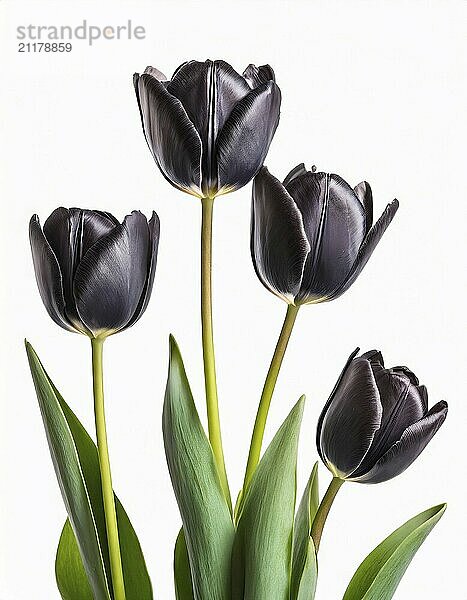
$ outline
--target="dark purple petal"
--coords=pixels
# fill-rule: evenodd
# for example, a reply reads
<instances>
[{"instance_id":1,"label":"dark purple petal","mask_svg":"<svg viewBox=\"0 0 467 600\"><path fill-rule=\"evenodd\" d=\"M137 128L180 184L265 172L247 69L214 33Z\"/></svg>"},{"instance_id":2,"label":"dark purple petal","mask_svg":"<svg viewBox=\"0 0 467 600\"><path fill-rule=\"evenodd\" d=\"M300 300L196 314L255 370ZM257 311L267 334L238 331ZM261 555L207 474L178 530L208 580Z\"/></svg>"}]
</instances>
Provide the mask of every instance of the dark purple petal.
<instances>
[{"instance_id":1,"label":"dark purple petal","mask_svg":"<svg viewBox=\"0 0 467 600\"><path fill-rule=\"evenodd\" d=\"M371 446L376 432L380 427L382 415L382 408L379 394L370 364L366 359L354 358L345 371L332 397L322 421L319 443L324 460L331 471L337 476L345 478L357 469Z\"/></svg>"},{"instance_id":2,"label":"dark purple petal","mask_svg":"<svg viewBox=\"0 0 467 600\"><path fill-rule=\"evenodd\" d=\"M251 89L253 89L269 81L275 81L275 75L273 69L268 65L264 65L257 67L251 63L244 71L243 76L248 83Z\"/></svg>"},{"instance_id":3,"label":"dark purple petal","mask_svg":"<svg viewBox=\"0 0 467 600\"><path fill-rule=\"evenodd\" d=\"M283 182L284 187L286 187L297 177L305 174L307 171L303 162L292 169L285 178Z\"/></svg>"},{"instance_id":4,"label":"dark purple petal","mask_svg":"<svg viewBox=\"0 0 467 600\"><path fill-rule=\"evenodd\" d=\"M377 350L370 350L361 355L362 357L368 359L371 364L374 372L384 368L384 360L381 352Z\"/></svg>"},{"instance_id":5,"label":"dark purple petal","mask_svg":"<svg viewBox=\"0 0 467 600\"><path fill-rule=\"evenodd\" d=\"M397 212L399 205L398 201L395 200L387 206L383 214L370 230L362 244L352 270L344 282L328 299L332 300L343 294L354 282L363 269L381 238Z\"/></svg>"},{"instance_id":6,"label":"dark purple petal","mask_svg":"<svg viewBox=\"0 0 467 600\"><path fill-rule=\"evenodd\" d=\"M417 422L426 414L425 405L417 387L413 385L409 377L403 372L392 369L383 369L375 373L375 378L380 394L383 411L380 429L376 432L372 445L359 468L353 475L357 477L361 474L367 472L381 456L385 454L393 444L399 440L407 427L412 424Z\"/></svg>"},{"instance_id":7,"label":"dark purple petal","mask_svg":"<svg viewBox=\"0 0 467 600\"><path fill-rule=\"evenodd\" d=\"M144 72L146 74L150 75L156 79L161 82L166 82L167 80L166 76L156 68L155 68L151 66L147 66Z\"/></svg>"},{"instance_id":8,"label":"dark purple petal","mask_svg":"<svg viewBox=\"0 0 467 600\"><path fill-rule=\"evenodd\" d=\"M317 433L316 437L317 449L320 457L323 461L325 460L321 450L320 444L322 424L325 416L330 405L333 399L334 395L336 391L339 387L344 376L352 361L356 356L360 350L358 346L351 354L348 359L328 399L322 411L318 420L317 427Z\"/></svg>"},{"instance_id":9,"label":"dark purple petal","mask_svg":"<svg viewBox=\"0 0 467 600\"><path fill-rule=\"evenodd\" d=\"M75 331L75 329L68 320L65 313L65 301L59 264L55 255L43 233L39 221L38 216L34 215L30 220L29 229L29 234L36 280L41 297L45 307L48 313L55 323L70 331Z\"/></svg>"},{"instance_id":10,"label":"dark purple petal","mask_svg":"<svg viewBox=\"0 0 467 600\"><path fill-rule=\"evenodd\" d=\"M58 260L62 276L66 315L72 323L79 323L80 319L76 311L73 292L73 278L80 260L90 247L101 238L109 234L115 226L119 225L119 221L109 213L74 208L68 209L61 207L53 211L44 224L43 231Z\"/></svg>"},{"instance_id":11,"label":"dark purple petal","mask_svg":"<svg viewBox=\"0 0 467 600\"><path fill-rule=\"evenodd\" d=\"M365 235L369 231L372 225L373 221L373 201L372 192L369 182L363 181L354 188L354 192L361 202L365 212L366 218Z\"/></svg>"},{"instance_id":12,"label":"dark purple petal","mask_svg":"<svg viewBox=\"0 0 467 600\"><path fill-rule=\"evenodd\" d=\"M219 133L235 106L250 90L244 78L235 71L230 65L223 61L214 61L208 60L204 62L191 61L179 68L167 87L168 91L180 100L184 107L189 118L197 130L202 142L202 187L204 195L209 195L217 191L217 169L215 151L216 140Z\"/></svg>"},{"instance_id":13,"label":"dark purple petal","mask_svg":"<svg viewBox=\"0 0 467 600\"><path fill-rule=\"evenodd\" d=\"M425 385L419 385L418 387L417 385L418 392L420 396L423 408L424 414L428 411L428 393L427 389Z\"/></svg>"},{"instance_id":14,"label":"dark purple petal","mask_svg":"<svg viewBox=\"0 0 467 600\"><path fill-rule=\"evenodd\" d=\"M149 244L150 250L149 257L148 274L146 282L140 301L140 303L133 316L125 328L131 327L142 315L146 309L152 292L156 268L157 262L157 257L160 234L160 223L158 215L153 211L152 216L148 224L149 230Z\"/></svg>"},{"instance_id":15,"label":"dark purple petal","mask_svg":"<svg viewBox=\"0 0 467 600\"><path fill-rule=\"evenodd\" d=\"M309 250L309 245L303 228L302 217L293 200L278 179L272 176L264 166L255 178L253 186L251 228L251 252L254 266L257 274L262 283L272 292L287 302L291 302L300 285L304 263Z\"/></svg>"},{"instance_id":16,"label":"dark purple petal","mask_svg":"<svg viewBox=\"0 0 467 600\"><path fill-rule=\"evenodd\" d=\"M238 189L247 184L256 174L263 164L279 120L281 96L279 87L271 81L252 90L236 105L219 134L217 142L218 185L220 194Z\"/></svg>"},{"instance_id":17,"label":"dark purple petal","mask_svg":"<svg viewBox=\"0 0 467 600\"><path fill-rule=\"evenodd\" d=\"M189 119L180 101L169 93L164 84L148 74L134 77L135 88L141 115L144 133L149 147L159 168L168 181L177 188L197 196L202 196L201 187L201 140L193 124Z\"/></svg>"},{"instance_id":18,"label":"dark purple petal","mask_svg":"<svg viewBox=\"0 0 467 600\"><path fill-rule=\"evenodd\" d=\"M407 427L400 438L376 463L369 471L352 480L364 483L379 483L390 479L400 474L411 465L424 449L439 429L446 418L448 409L446 402L442 401L432 407L428 414L417 422Z\"/></svg>"},{"instance_id":19,"label":"dark purple petal","mask_svg":"<svg viewBox=\"0 0 467 600\"><path fill-rule=\"evenodd\" d=\"M77 269L74 280L74 293L78 315L94 336L109 335L126 327L138 308L147 280L150 249L148 224L146 218L139 211L135 211L124 219L123 224L114 228L109 235L101 239L89 249L82 259Z\"/></svg>"},{"instance_id":20,"label":"dark purple petal","mask_svg":"<svg viewBox=\"0 0 467 600\"><path fill-rule=\"evenodd\" d=\"M351 188L343 179L336 175L309 172L304 175L296 177L287 187L303 215L305 230L311 246L311 250L305 266L301 289L296 299L297 303L317 302L327 300L346 279L350 273L365 235L365 215L362 205Z\"/></svg>"}]
</instances>

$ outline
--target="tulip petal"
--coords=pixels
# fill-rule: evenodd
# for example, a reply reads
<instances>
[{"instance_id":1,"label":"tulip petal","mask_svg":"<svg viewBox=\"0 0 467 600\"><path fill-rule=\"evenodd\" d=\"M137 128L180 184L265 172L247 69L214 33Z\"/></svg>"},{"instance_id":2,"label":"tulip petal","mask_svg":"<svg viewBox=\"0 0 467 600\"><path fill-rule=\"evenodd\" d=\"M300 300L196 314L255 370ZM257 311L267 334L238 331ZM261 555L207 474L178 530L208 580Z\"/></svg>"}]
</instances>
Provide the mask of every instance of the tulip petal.
<instances>
[{"instance_id":1,"label":"tulip petal","mask_svg":"<svg viewBox=\"0 0 467 600\"><path fill-rule=\"evenodd\" d=\"M253 89L269 81L275 81L275 75L273 70L270 65L264 65L257 67L253 64L250 64L245 70L243 74L244 79L248 82L249 86Z\"/></svg>"},{"instance_id":2,"label":"tulip petal","mask_svg":"<svg viewBox=\"0 0 467 600\"><path fill-rule=\"evenodd\" d=\"M235 71L230 65L223 61L214 61L208 60L204 62L191 61L179 68L167 87L168 92L180 100L201 139L202 145L202 190L204 195L209 195L217 191L217 171L215 151L216 138L236 104L251 90L244 78Z\"/></svg>"},{"instance_id":3,"label":"tulip petal","mask_svg":"<svg viewBox=\"0 0 467 600\"><path fill-rule=\"evenodd\" d=\"M281 94L277 85L270 81L251 91L236 105L219 134L217 142L218 186L220 194L238 189L245 185L254 177L261 167L266 156L275 131L279 121Z\"/></svg>"},{"instance_id":4,"label":"tulip petal","mask_svg":"<svg viewBox=\"0 0 467 600\"><path fill-rule=\"evenodd\" d=\"M255 178L253 187L251 227L251 251L253 263L259 279L269 290L287 302L293 302L293 298L300 285L303 268L309 249L309 245L303 226L302 217L295 203L278 179L271 175L264 166Z\"/></svg>"},{"instance_id":5,"label":"tulip petal","mask_svg":"<svg viewBox=\"0 0 467 600\"><path fill-rule=\"evenodd\" d=\"M147 66L144 72L144 73L149 75L161 82L167 82L167 77L161 72L158 69L151 66Z\"/></svg>"},{"instance_id":6,"label":"tulip petal","mask_svg":"<svg viewBox=\"0 0 467 600\"><path fill-rule=\"evenodd\" d=\"M134 78L134 83L142 120L143 128L147 142L156 162L165 178L176 187L193 195L202 196L201 187L201 140L193 124L189 119L180 101L169 93L163 83L146 73L140 76L136 74Z\"/></svg>"},{"instance_id":7,"label":"tulip petal","mask_svg":"<svg viewBox=\"0 0 467 600\"><path fill-rule=\"evenodd\" d=\"M323 463L325 460L324 456L321 450L320 442L321 436L321 431L324 418L330 405L333 400L333 396L340 385L343 378L349 366L360 350L358 346L351 354L348 359L326 403L319 417L317 424L317 431L316 440L318 453Z\"/></svg>"},{"instance_id":8,"label":"tulip petal","mask_svg":"<svg viewBox=\"0 0 467 600\"><path fill-rule=\"evenodd\" d=\"M102 237L108 235L115 226L119 225L118 220L109 213L74 208L68 209L61 207L53 211L44 224L43 231L58 261L62 275L66 314L70 322L75 324L81 329L83 328L75 308L73 289L73 278L80 260L87 250Z\"/></svg>"},{"instance_id":9,"label":"tulip petal","mask_svg":"<svg viewBox=\"0 0 467 600\"><path fill-rule=\"evenodd\" d=\"M367 263L375 248L397 212L399 205L399 201L395 200L386 207L382 215L370 230L362 244L353 267L349 275L345 281L327 300L332 300L343 294L355 281Z\"/></svg>"},{"instance_id":10,"label":"tulip petal","mask_svg":"<svg viewBox=\"0 0 467 600\"><path fill-rule=\"evenodd\" d=\"M307 173L304 163L300 163L300 164L293 168L288 174L285 178L283 182L283 186L287 188L290 183L297 177L298 177Z\"/></svg>"},{"instance_id":11,"label":"tulip petal","mask_svg":"<svg viewBox=\"0 0 467 600\"><path fill-rule=\"evenodd\" d=\"M369 182L363 181L354 188L354 192L361 202L365 212L366 218L366 226L365 233L368 233L372 225L373 221L373 199L372 192Z\"/></svg>"},{"instance_id":12,"label":"tulip petal","mask_svg":"<svg viewBox=\"0 0 467 600\"><path fill-rule=\"evenodd\" d=\"M366 359L355 358L349 365L337 387L328 406L321 424L319 446L329 469L338 477L345 478L357 469L371 446L376 432L380 427L382 415L382 407L380 397L370 364Z\"/></svg>"},{"instance_id":13,"label":"tulip petal","mask_svg":"<svg viewBox=\"0 0 467 600\"><path fill-rule=\"evenodd\" d=\"M29 229L29 234L36 280L41 297L45 307L48 313L55 323L67 330L72 331L76 331L68 320L65 313L65 302L62 278L58 261L43 232L40 225L38 216L34 215L30 220Z\"/></svg>"},{"instance_id":14,"label":"tulip petal","mask_svg":"<svg viewBox=\"0 0 467 600\"><path fill-rule=\"evenodd\" d=\"M425 417L406 428L400 439L377 461L373 468L363 475L355 478L348 478L351 480L366 483L379 483L390 479L400 474L411 465L414 460L418 457L441 426L447 415L448 407L446 402L442 401L432 407Z\"/></svg>"},{"instance_id":15,"label":"tulip petal","mask_svg":"<svg viewBox=\"0 0 467 600\"><path fill-rule=\"evenodd\" d=\"M109 335L126 327L138 307L146 284L149 258L149 232L147 220L139 211L134 211L124 219L123 225L116 226L109 235L102 238L88 250L78 266L74 280L74 293L77 309L81 319L95 337L102 335Z\"/></svg>"},{"instance_id":16,"label":"tulip petal","mask_svg":"<svg viewBox=\"0 0 467 600\"><path fill-rule=\"evenodd\" d=\"M140 301L139 305L126 327L127 328L131 327L142 315L146 309L152 292L156 268L157 262L157 257L160 234L160 223L158 215L153 211L152 216L148 224L150 237L149 244L150 249L148 275L144 289Z\"/></svg>"},{"instance_id":17,"label":"tulip petal","mask_svg":"<svg viewBox=\"0 0 467 600\"><path fill-rule=\"evenodd\" d=\"M323 173L308 172L304 175L297 177L289 184L288 190L296 202L303 216L305 229L311 246L311 251L304 269L303 282L297 299L298 303L309 303L323 301L329 298L348 276L354 264L365 235L365 216L363 208L352 189L340 176Z\"/></svg>"},{"instance_id":18,"label":"tulip petal","mask_svg":"<svg viewBox=\"0 0 467 600\"><path fill-rule=\"evenodd\" d=\"M401 368L383 369L377 372L373 370L380 395L383 411L380 429L375 434L372 445L357 471L352 474L356 477L368 471L382 455L386 453L392 445L398 441L409 424L418 422L426 413L424 402L416 386Z\"/></svg>"}]
</instances>

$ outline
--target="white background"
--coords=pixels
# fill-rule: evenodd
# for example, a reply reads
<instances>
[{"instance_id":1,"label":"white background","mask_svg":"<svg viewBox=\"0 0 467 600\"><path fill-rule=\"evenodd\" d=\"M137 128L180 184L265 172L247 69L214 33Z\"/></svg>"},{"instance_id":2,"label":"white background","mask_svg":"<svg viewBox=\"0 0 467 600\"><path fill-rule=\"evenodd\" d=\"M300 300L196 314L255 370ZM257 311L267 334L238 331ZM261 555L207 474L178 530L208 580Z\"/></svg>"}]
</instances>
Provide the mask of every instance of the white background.
<instances>
[{"instance_id":1,"label":"white background","mask_svg":"<svg viewBox=\"0 0 467 600\"><path fill-rule=\"evenodd\" d=\"M428 387L431 404L443 398L451 405L447 422L417 462L399 478L374 487L348 483L340 493L322 541L318 599L339 600L360 560L395 527L423 509L446 500L449 509L414 560L394 597L401 599L467 598L463 583L466 560L466 490L465 303L465 209L466 3L446 0L437 2L196 2L19 2L0 1L2 24L2 188L0 230L2 270L1 359L0 600L58 600L53 569L55 549L65 517L24 352L23 337L32 341L59 389L91 432L93 423L88 339L62 331L48 319L35 286L26 227L31 213L38 212L42 222L57 205L107 209L121 218L132 209L157 210L163 226L154 294L146 314L136 327L109 340L106 346L107 411L114 484L131 517L145 553L157 598L172 599L172 547L180 522L165 464L160 421L167 366L168 333L173 332L179 341L201 415L204 419L199 313L199 201L172 189L159 174L143 139L131 78L151 63L169 76L184 59L224 58L240 71L250 62L272 64L283 92L282 119L266 162L272 173L282 178L298 161L340 174L353 185L366 178L373 186L376 217L395 196L400 200L401 209L358 281L339 301L302 308L277 387L267 433L268 440L301 393L308 397L300 444L299 491L317 457L314 440L316 419L347 357L354 347L382 349L388 365L408 364ZM249 254L250 186L216 201L214 249L215 334L225 452L234 493L241 483L251 429L262 384L286 307L256 280ZM145 41L76 42L70 54L18 54L17 25L79 25L84 19L97 26L125 24L128 20L147 29ZM319 467L323 487L329 478L325 467Z\"/></svg>"}]
</instances>

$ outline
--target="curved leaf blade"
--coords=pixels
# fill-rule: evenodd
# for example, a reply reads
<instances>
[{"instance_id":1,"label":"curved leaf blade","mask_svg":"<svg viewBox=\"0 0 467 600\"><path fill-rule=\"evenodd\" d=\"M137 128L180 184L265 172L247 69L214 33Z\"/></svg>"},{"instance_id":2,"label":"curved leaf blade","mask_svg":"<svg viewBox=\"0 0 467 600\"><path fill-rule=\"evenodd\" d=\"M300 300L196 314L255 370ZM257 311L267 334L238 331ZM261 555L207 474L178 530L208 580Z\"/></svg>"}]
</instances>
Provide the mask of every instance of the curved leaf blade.
<instances>
[{"instance_id":1,"label":"curved leaf blade","mask_svg":"<svg viewBox=\"0 0 467 600\"><path fill-rule=\"evenodd\" d=\"M183 528L181 528L177 537L174 553L174 577L176 600L194 600L193 588L192 586L189 560Z\"/></svg>"},{"instance_id":2,"label":"curved leaf blade","mask_svg":"<svg viewBox=\"0 0 467 600\"><path fill-rule=\"evenodd\" d=\"M63 600L95 600L83 564L75 536L70 523L67 518L61 534L55 564L55 569L57 585Z\"/></svg>"},{"instance_id":3,"label":"curved leaf blade","mask_svg":"<svg viewBox=\"0 0 467 600\"><path fill-rule=\"evenodd\" d=\"M163 433L167 462L182 519L192 576L194 596L196 600L228 600L230 596L231 553L234 534L234 528L230 512L223 495L211 447L200 421L191 392L178 346L171 335L169 370L163 410Z\"/></svg>"},{"instance_id":4,"label":"curved leaf blade","mask_svg":"<svg viewBox=\"0 0 467 600\"><path fill-rule=\"evenodd\" d=\"M360 565L349 584L342 600L389 600L393 597L398 585L416 552L445 512L447 504L440 504L425 511L412 518L396 530L371 552Z\"/></svg>"},{"instance_id":5,"label":"curved leaf blade","mask_svg":"<svg viewBox=\"0 0 467 600\"><path fill-rule=\"evenodd\" d=\"M77 542L83 561L84 568L94 595L95 600L111 600L110 589L106 572L102 548L93 511L89 492L75 442L54 388L37 355L30 344L26 342L26 347L29 363L46 432L54 467L72 528L75 533Z\"/></svg>"},{"instance_id":6,"label":"curved leaf blade","mask_svg":"<svg viewBox=\"0 0 467 600\"><path fill-rule=\"evenodd\" d=\"M297 596L297 600L313 600L315 596L316 590L318 569L316 552L313 540L310 536L308 543L308 548L305 563L299 585Z\"/></svg>"},{"instance_id":7,"label":"curved leaf blade","mask_svg":"<svg viewBox=\"0 0 467 600\"><path fill-rule=\"evenodd\" d=\"M318 469L318 463L316 462L313 468L295 517L291 585L291 600L298 600L300 597L312 599L315 593L317 574L317 565L315 549L310 536L312 523L317 511L319 504ZM300 589L307 590L308 595L303 596L304 591L300 594Z\"/></svg>"},{"instance_id":8,"label":"curved leaf blade","mask_svg":"<svg viewBox=\"0 0 467 600\"><path fill-rule=\"evenodd\" d=\"M102 555L104 568L112 596L109 560L97 447L79 420L62 397L46 373L33 349L30 345L27 352L40 366L46 379L45 383L55 396L56 409L61 411L69 430L77 455L90 503L90 507L96 527ZM152 587L138 538L124 509L117 497L115 496L117 519L127 600L153 600ZM67 520L64 526L59 543L56 560L56 576L58 588L64 600L87 600L86 596L80 594L80 590L86 587L82 581L82 574L87 572L85 568L86 558L84 560L72 528ZM45 425L47 434L50 423ZM71 563L72 569L67 566Z\"/></svg>"},{"instance_id":9,"label":"curved leaf blade","mask_svg":"<svg viewBox=\"0 0 467 600\"><path fill-rule=\"evenodd\" d=\"M232 573L234 600L289 600L290 572L296 488L296 464L299 433L304 404L303 396L292 410L265 452L245 493L234 545Z\"/></svg>"}]
</instances>

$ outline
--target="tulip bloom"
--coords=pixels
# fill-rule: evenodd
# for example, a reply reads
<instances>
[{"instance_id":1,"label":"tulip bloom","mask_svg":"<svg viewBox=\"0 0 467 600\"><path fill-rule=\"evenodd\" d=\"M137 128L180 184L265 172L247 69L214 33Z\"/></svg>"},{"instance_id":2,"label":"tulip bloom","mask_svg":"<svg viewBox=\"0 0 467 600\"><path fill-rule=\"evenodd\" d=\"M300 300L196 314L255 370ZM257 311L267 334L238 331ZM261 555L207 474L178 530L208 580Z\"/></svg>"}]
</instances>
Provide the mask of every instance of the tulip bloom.
<instances>
[{"instance_id":1,"label":"tulip bloom","mask_svg":"<svg viewBox=\"0 0 467 600\"><path fill-rule=\"evenodd\" d=\"M292 170L282 183L263 167L254 180L253 191L251 231L251 254L257 275L266 288L291 305L313 304L332 300L343 294L358 277L394 216L398 208L397 199L389 204L377 222L373 225L372 191L368 183L362 182L353 189L338 175L309 171L301 164Z\"/></svg>"},{"instance_id":2,"label":"tulip bloom","mask_svg":"<svg viewBox=\"0 0 467 600\"><path fill-rule=\"evenodd\" d=\"M381 353L374 350L355 358L358 348L350 357L318 421L317 434L317 446L320 457L337 479L367 483L380 483L401 474L420 454L444 422L448 409L446 402L440 401L428 411L428 397L426 387L419 384L417 377L406 367L385 368Z\"/></svg>"},{"instance_id":3,"label":"tulip bloom","mask_svg":"<svg viewBox=\"0 0 467 600\"><path fill-rule=\"evenodd\" d=\"M141 316L146 309L152 290L157 259L160 226L158 215L154 211L149 223L141 212L134 211L124 219L122 225L111 213L73 208L57 208L46 220L42 230L37 214L31 218L29 227L31 248L38 287L44 304L51 318L64 329L85 334L92 338L105 337L132 326Z\"/></svg>"},{"instance_id":4,"label":"tulip bloom","mask_svg":"<svg viewBox=\"0 0 467 600\"><path fill-rule=\"evenodd\" d=\"M204 62L190 61L182 64L175 72L170 81L154 67L147 67L144 74L134 74L134 83L145 136L156 163L167 180L178 189L199 197L213 197L239 189L248 183L255 175L263 164L279 120L281 96L271 67L250 65L241 76L227 62L208 60Z\"/></svg>"}]
</instances>

